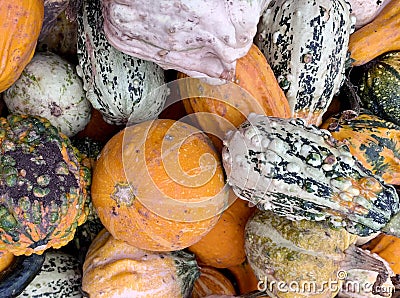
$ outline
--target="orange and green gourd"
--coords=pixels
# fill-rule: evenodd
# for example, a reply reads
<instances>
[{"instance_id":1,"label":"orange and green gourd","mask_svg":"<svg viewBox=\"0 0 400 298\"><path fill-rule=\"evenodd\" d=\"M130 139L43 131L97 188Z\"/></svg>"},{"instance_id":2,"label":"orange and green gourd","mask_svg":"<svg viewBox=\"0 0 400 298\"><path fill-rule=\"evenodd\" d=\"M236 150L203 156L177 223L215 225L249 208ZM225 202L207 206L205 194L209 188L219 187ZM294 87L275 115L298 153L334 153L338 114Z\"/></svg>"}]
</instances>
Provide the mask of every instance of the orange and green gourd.
<instances>
[{"instance_id":1,"label":"orange and green gourd","mask_svg":"<svg viewBox=\"0 0 400 298\"><path fill-rule=\"evenodd\" d=\"M89 186L91 182L91 171L81 163L81 156L78 150L72 146L70 140L56 129L47 119L38 117L18 115L10 115L6 118L0 118L0 249L10 251L16 255L42 254L45 250L51 247L56 248L66 245L73 238L77 226L82 224L86 219L88 211L85 203Z\"/></svg>"}]
</instances>

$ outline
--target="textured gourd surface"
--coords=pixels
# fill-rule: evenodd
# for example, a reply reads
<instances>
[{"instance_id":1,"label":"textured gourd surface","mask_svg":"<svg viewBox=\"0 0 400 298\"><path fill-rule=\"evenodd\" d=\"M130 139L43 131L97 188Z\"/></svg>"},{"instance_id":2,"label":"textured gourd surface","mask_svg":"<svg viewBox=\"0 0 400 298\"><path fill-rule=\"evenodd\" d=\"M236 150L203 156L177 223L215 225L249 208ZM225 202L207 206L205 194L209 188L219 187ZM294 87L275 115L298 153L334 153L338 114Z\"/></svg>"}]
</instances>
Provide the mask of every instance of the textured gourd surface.
<instances>
[{"instance_id":1,"label":"textured gourd surface","mask_svg":"<svg viewBox=\"0 0 400 298\"><path fill-rule=\"evenodd\" d=\"M374 115L367 110L363 110L357 117L348 121L339 115L332 116L323 123L321 127L330 131L333 137L341 141L345 140L352 154L368 169L374 174L381 176L387 184L392 184L399 185L400 181L400 166L399 162L400 152L400 126Z\"/></svg>"},{"instance_id":2,"label":"textured gourd surface","mask_svg":"<svg viewBox=\"0 0 400 298\"><path fill-rule=\"evenodd\" d=\"M222 153L223 164L228 177L228 182L239 197L250 201L263 210L273 210L276 214L296 220L304 219L313 220L329 219L335 226L346 226L347 230L360 235L367 235L379 230L399 211L399 199L394 187L385 183L381 177L374 175L368 170L351 154L347 145L334 139L328 131L305 125L303 119L285 119L251 114L246 122L241 125L238 130L229 132L224 141L225 146Z\"/></svg>"},{"instance_id":3,"label":"textured gourd surface","mask_svg":"<svg viewBox=\"0 0 400 298\"><path fill-rule=\"evenodd\" d=\"M197 129L182 122L162 119L144 122L127 128L116 135L105 145L95 167L92 185L92 200L102 222L114 237L128 242L143 249L156 250L174 250L184 248L196 242L215 225L228 200L228 194L224 187L225 180L220 159L208 138Z\"/></svg>"},{"instance_id":4,"label":"textured gourd surface","mask_svg":"<svg viewBox=\"0 0 400 298\"><path fill-rule=\"evenodd\" d=\"M0 145L1 173L0 182L2 193L0 200L0 247L10 251L16 255L37 253L42 254L46 249L51 247L58 248L67 244L73 237L77 226L85 222L88 211L85 206L91 173L87 167L80 163L80 156L67 137L61 133L44 118L29 116L10 115L6 118L0 118Z\"/></svg>"},{"instance_id":5,"label":"textured gourd surface","mask_svg":"<svg viewBox=\"0 0 400 298\"><path fill-rule=\"evenodd\" d=\"M343 251L356 241L357 237L346 232L343 228L331 229L326 222L316 222L305 220L293 221L277 216L269 211L257 211L249 220L246 226L246 236L245 247L249 262L258 279L264 281L287 282L286 289L280 289L277 283L270 288L278 292L280 297L334 297L339 289L340 281L337 275L340 268L340 263L344 256ZM323 287L330 280L337 283L336 288ZM298 285L299 291L290 291L288 286L295 281L294 290ZM307 288L301 288L308 283L316 286L307 292ZM302 294L301 289L306 289Z\"/></svg>"},{"instance_id":6,"label":"textured gourd surface","mask_svg":"<svg viewBox=\"0 0 400 298\"><path fill-rule=\"evenodd\" d=\"M79 64L77 68L78 73L82 78L87 98L92 104L94 108L100 111L107 122L113 124L120 125L128 122L135 123L156 118L162 109L169 89L164 86L165 82L164 71L155 63L127 55L114 48L108 41L103 30L103 19L99 0L93 1L86 0L78 14L78 31L77 52Z\"/></svg>"},{"instance_id":7,"label":"textured gourd surface","mask_svg":"<svg viewBox=\"0 0 400 298\"><path fill-rule=\"evenodd\" d=\"M81 80L78 76L75 70L75 66L59 56L50 52L37 52L29 63L25 68L20 77L11 87L4 92L4 100L10 112L13 113L36 115L47 119L63 133L69 137L73 136L83 129L88 124L91 114L91 108L90 103L85 96Z\"/></svg>"},{"instance_id":8,"label":"textured gourd surface","mask_svg":"<svg viewBox=\"0 0 400 298\"><path fill-rule=\"evenodd\" d=\"M259 23L255 42L264 54L288 100L292 117L304 118L310 124L320 125L324 114L333 98L334 94L338 92L343 82L348 41L354 25L354 18L350 15L349 4L343 0L294 1L278 0L272 2L263 13Z\"/></svg>"},{"instance_id":9,"label":"textured gourd surface","mask_svg":"<svg viewBox=\"0 0 400 298\"><path fill-rule=\"evenodd\" d=\"M188 297L193 287L194 282L200 274L194 255L182 251L168 252L155 252L143 250L116 239L106 230L102 230L94 240L90 247L83 266L83 270L82 289L92 297L140 297L144 298L163 297L179 298Z\"/></svg>"}]
</instances>

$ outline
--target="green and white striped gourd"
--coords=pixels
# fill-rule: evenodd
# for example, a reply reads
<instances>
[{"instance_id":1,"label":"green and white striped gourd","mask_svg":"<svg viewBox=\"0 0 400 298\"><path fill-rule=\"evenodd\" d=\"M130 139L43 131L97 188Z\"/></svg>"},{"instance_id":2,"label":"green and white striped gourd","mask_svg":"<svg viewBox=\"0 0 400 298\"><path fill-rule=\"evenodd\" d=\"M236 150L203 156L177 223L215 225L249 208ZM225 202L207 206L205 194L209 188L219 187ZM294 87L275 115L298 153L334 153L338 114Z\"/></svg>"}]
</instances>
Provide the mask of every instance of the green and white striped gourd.
<instances>
[{"instance_id":1,"label":"green and white striped gourd","mask_svg":"<svg viewBox=\"0 0 400 298\"><path fill-rule=\"evenodd\" d=\"M313 126L306 126L303 119L284 119L250 114L247 121L242 124L238 130L227 133L222 154L224 168L228 176L228 182L239 197L255 204L261 209L270 211L293 220L328 220L336 226L345 226L349 232L362 236L368 235L383 228L399 210L399 198L393 186L386 184L381 177L374 175L350 154L348 146L334 139L328 131Z\"/></svg>"},{"instance_id":2,"label":"green and white striped gourd","mask_svg":"<svg viewBox=\"0 0 400 298\"><path fill-rule=\"evenodd\" d=\"M106 122L119 125L129 122L135 123L156 118L162 110L169 90L165 85L165 79L164 70L155 63L135 58L119 51L109 44L104 34L101 4L99 0L86 0L83 4L77 18L78 24L78 39L77 52L79 64L77 68L78 74L82 77L87 98L92 103L93 107L101 112Z\"/></svg>"},{"instance_id":3,"label":"green and white striped gourd","mask_svg":"<svg viewBox=\"0 0 400 298\"><path fill-rule=\"evenodd\" d=\"M271 2L261 17L255 39L256 44L264 54L288 100L294 117L306 119L309 124L319 125L323 116L334 96L339 90L344 80L344 75L349 36L354 29L355 19L351 14L350 5L344 0L277 0Z\"/></svg>"}]
</instances>

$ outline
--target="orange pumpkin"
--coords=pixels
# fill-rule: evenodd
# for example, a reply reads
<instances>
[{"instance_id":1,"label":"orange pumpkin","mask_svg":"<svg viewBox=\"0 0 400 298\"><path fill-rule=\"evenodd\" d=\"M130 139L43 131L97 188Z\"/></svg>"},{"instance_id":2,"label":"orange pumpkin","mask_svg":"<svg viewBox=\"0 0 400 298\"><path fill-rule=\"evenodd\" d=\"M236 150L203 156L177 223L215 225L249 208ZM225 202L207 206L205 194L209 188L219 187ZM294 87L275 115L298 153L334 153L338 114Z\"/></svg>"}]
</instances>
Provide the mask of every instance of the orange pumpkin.
<instances>
[{"instance_id":1,"label":"orange pumpkin","mask_svg":"<svg viewBox=\"0 0 400 298\"><path fill-rule=\"evenodd\" d=\"M388 263L395 274L400 274L400 238L393 236L384 234L380 234L362 247L371 251L371 253L375 253L388 262Z\"/></svg>"},{"instance_id":2,"label":"orange pumpkin","mask_svg":"<svg viewBox=\"0 0 400 298\"><path fill-rule=\"evenodd\" d=\"M134 126L128 127L111 138L104 147L94 169L92 185L92 196L93 204L103 224L115 238L125 241L140 248L156 251L167 251L185 248L200 240L216 223L220 214L228 203L228 194L225 185L225 180L220 159L206 135L195 128L182 122L172 120L158 119L158 120L143 122Z\"/></svg>"},{"instance_id":3,"label":"orange pumpkin","mask_svg":"<svg viewBox=\"0 0 400 298\"><path fill-rule=\"evenodd\" d=\"M218 269L208 266L202 266L200 269L200 275L198 279L194 283L194 285L191 298L197 298L206 297L213 294L235 295L236 293L235 289L231 281L222 273Z\"/></svg>"},{"instance_id":4,"label":"orange pumpkin","mask_svg":"<svg viewBox=\"0 0 400 298\"><path fill-rule=\"evenodd\" d=\"M258 290L259 286L258 286L260 281L258 279L255 275L246 258L246 260L243 263L235 266L229 267L228 269L233 275L234 276L238 286L239 292L239 294L244 294Z\"/></svg>"},{"instance_id":5,"label":"orange pumpkin","mask_svg":"<svg viewBox=\"0 0 400 298\"><path fill-rule=\"evenodd\" d=\"M26 65L28 64L33 56L43 21L44 13L44 5L43 0L1 0L0 13L1 18L0 25L0 34L2 42L0 42L0 93L8 88L18 79Z\"/></svg>"},{"instance_id":6,"label":"orange pumpkin","mask_svg":"<svg viewBox=\"0 0 400 298\"><path fill-rule=\"evenodd\" d=\"M228 207L222 214L216 225L203 237L197 242L189 247L188 249L195 254L199 263L218 268L226 268L241 264L246 258L244 247L244 231L247 220L253 213L255 207L249 207L248 202L237 198L231 190L229 195L235 200L233 204Z\"/></svg>"},{"instance_id":7,"label":"orange pumpkin","mask_svg":"<svg viewBox=\"0 0 400 298\"><path fill-rule=\"evenodd\" d=\"M193 288L193 284L199 275L199 269L193 255L182 251L171 252L167 253L160 253L142 250L114 238L104 228L95 238L89 248L83 265L82 288L91 297L137 297L148 298L159 297L180 298L187 297Z\"/></svg>"},{"instance_id":8,"label":"orange pumpkin","mask_svg":"<svg viewBox=\"0 0 400 298\"><path fill-rule=\"evenodd\" d=\"M227 131L243 123L250 112L285 118L289 118L291 115L289 104L272 71L266 59L257 46L252 45L247 55L237 60L235 81L220 85L210 85L198 78L189 78L182 73L178 73L180 95L183 99L187 98L184 102L187 113L194 112L196 120L204 131L216 136L213 140L222 138ZM217 148L221 148L221 143L217 141L215 143Z\"/></svg>"},{"instance_id":9,"label":"orange pumpkin","mask_svg":"<svg viewBox=\"0 0 400 298\"><path fill-rule=\"evenodd\" d=\"M374 20L361 28L350 35L349 44L349 50L351 57L354 61L352 62L353 66L357 66L362 65L372 60L382 54L387 52L400 50L400 0L391 0L382 10Z\"/></svg>"}]
</instances>

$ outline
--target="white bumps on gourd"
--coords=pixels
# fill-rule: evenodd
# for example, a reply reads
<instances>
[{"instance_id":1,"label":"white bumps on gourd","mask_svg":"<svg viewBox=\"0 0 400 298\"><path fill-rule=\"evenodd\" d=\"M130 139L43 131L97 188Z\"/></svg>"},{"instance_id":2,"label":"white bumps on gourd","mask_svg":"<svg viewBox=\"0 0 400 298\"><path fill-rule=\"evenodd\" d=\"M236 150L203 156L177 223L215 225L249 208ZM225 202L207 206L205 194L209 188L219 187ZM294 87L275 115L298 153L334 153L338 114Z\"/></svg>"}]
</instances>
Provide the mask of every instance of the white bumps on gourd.
<instances>
[{"instance_id":1,"label":"white bumps on gourd","mask_svg":"<svg viewBox=\"0 0 400 298\"><path fill-rule=\"evenodd\" d=\"M80 131L84 129L90 119L91 113L91 106L84 93L82 82L75 70L75 66L53 53L49 52L37 52L22 73L19 79L8 89L4 93L3 97L7 107L11 113L20 114L27 114L46 118L63 133L69 137L73 136Z\"/></svg>"}]
</instances>

